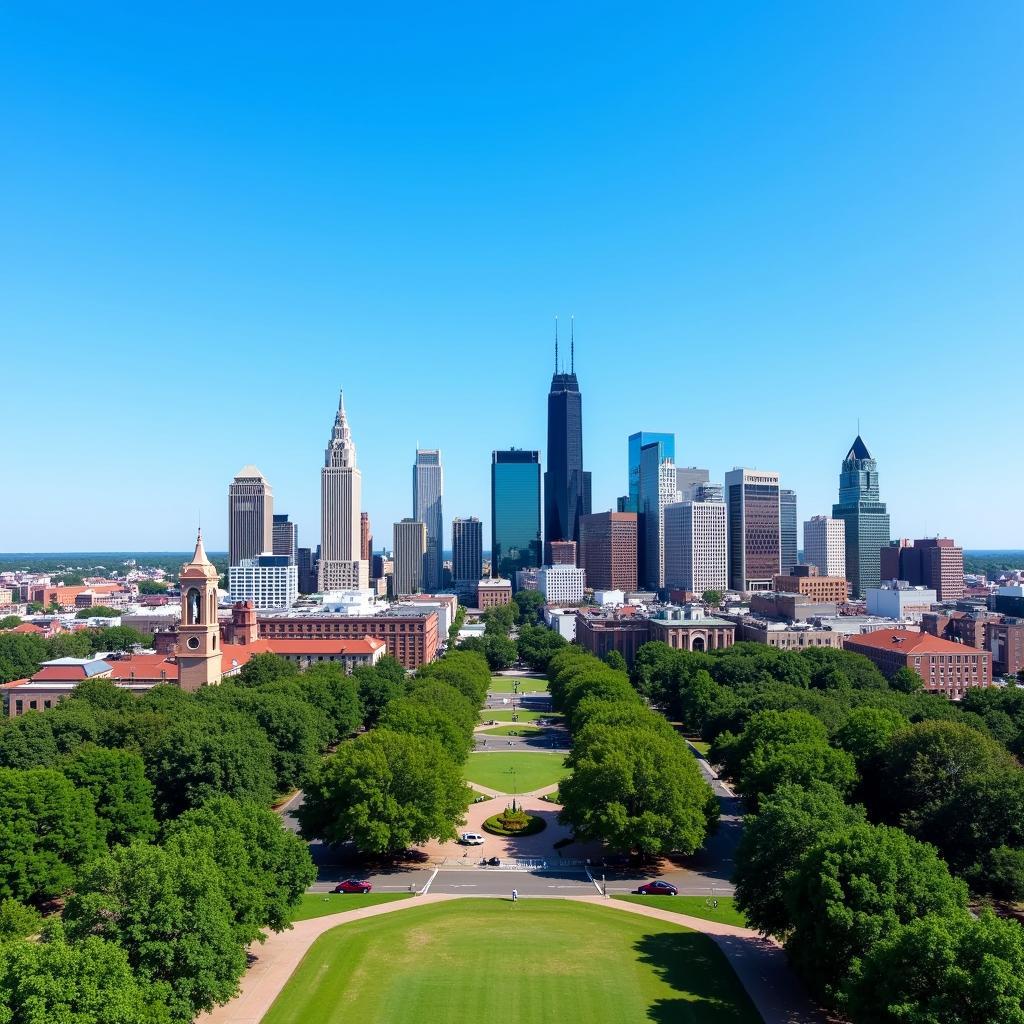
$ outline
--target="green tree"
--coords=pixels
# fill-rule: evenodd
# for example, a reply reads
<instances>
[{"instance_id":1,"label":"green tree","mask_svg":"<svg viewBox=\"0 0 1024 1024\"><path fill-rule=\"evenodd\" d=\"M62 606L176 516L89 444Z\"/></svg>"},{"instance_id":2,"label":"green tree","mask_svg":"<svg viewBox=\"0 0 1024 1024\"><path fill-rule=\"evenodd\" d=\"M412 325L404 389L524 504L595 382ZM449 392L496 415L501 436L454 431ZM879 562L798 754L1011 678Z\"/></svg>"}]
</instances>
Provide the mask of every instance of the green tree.
<instances>
[{"instance_id":1,"label":"green tree","mask_svg":"<svg viewBox=\"0 0 1024 1024\"><path fill-rule=\"evenodd\" d=\"M544 626L524 625L520 627L517 639L518 657L535 671L546 671L551 657L561 649L567 646L567 641L559 633Z\"/></svg>"},{"instance_id":2,"label":"green tree","mask_svg":"<svg viewBox=\"0 0 1024 1024\"><path fill-rule=\"evenodd\" d=\"M355 668L352 677L356 684L366 727L371 727L376 724L382 711L390 701L399 697L403 693L406 674L404 669L396 659L390 656L383 656L374 667L367 666Z\"/></svg>"},{"instance_id":3,"label":"green tree","mask_svg":"<svg viewBox=\"0 0 1024 1024\"><path fill-rule=\"evenodd\" d=\"M610 668L617 671L623 672L627 672L627 665L624 657L620 651L612 649L608 652L603 659L606 665Z\"/></svg>"},{"instance_id":4,"label":"green tree","mask_svg":"<svg viewBox=\"0 0 1024 1024\"><path fill-rule=\"evenodd\" d=\"M704 591L702 595L702 602L712 608L719 608L722 602L723 596L721 592L713 589L709 589Z\"/></svg>"},{"instance_id":5,"label":"green tree","mask_svg":"<svg viewBox=\"0 0 1024 1024\"><path fill-rule=\"evenodd\" d=\"M415 700L407 696L393 701L387 706L378 723L378 729L436 740L443 748L454 763L459 764L465 761L472 747L472 730L451 717L446 709L431 703Z\"/></svg>"},{"instance_id":6,"label":"green tree","mask_svg":"<svg viewBox=\"0 0 1024 1024\"><path fill-rule=\"evenodd\" d=\"M247 964L244 949L236 937L234 913L224 892L229 883L210 857L140 844L115 849L94 862L82 875L74 895L69 899L63 916L72 941L94 936L118 943L124 949L135 976L159 987L175 1021L189 1022L200 1012L232 998Z\"/></svg>"},{"instance_id":7,"label":"green tree","mask_svg":"<svg viewBox=\"0 0 1024 1024\"><path fill-rule=\"evenodd\" d=\"M578 739L567 761L572 774L561 783L559 793L564 807L561 816L583 838L603 840L616 850L638 850L645 854L692 853L702 845L709 828L717 819L718 805L694 758L682 741L651 728L596 725L588 727L586 739Z\"/></svg>"},{"instance_id":8,"label":"green tree","mask_svg":"<svg viewBox=\"0 0 1024 1024\"><path fill-rule=\"evenodd\" d=\"M284 827L279 816L267 808L218 796L169 823L165 830L165 846L188 859L207 857L220 868L225 884L225 896L235 917L236 936L241 943L247 944L257 939L264 928L281 931L289 927L291 917L307 887L316 880L317 872L306 844L296 834Z\"/></svg>"},{"instance_id":9,"label":"green tree","mask_svg":"<svg viewBox=\"0 0 1024 1024\"><path fill-rule=\"evenodd\" d=\"M36 635L0 632L0 683L30 677L38 670L42 662L50 656L48 642Z\"/></svg>"},{"instance_id":10,"label":"green tree","mask_svg":"<svg viewBox=\"0 0 1024 1024\"><path fill-rule=\"evenodd\" d=\"M241 669L235 679L239 686L254 687L281 680L293 678L297 673L296 667L285 659L273 653L260 653L252 656Z\"/></svg>"},{"instance_id":11,"label":"green tree","mask_svg":"<svg viewBox=\"0 0 1024 1024\"><path fill-rule=\"evenodd\" d=\"M12 898L0 899L0 945L9 940L34 935L40 931L43 919L41 914L34 908L26 905Z\"/></svg>"},{"instance_id":12,"label":"green tree","mask_svg":"<svg viewBox=\"0 0 1024 1024\"><path fill-rule=\"evenodd\" d=\"M923 679L919 674L906 667L901 667L889 678L890 685L894 690L904 693L912 693L917 692L923 689Z\"/></svg>"},{"instance_id":13,"label":"green tree","mask_svg":"<svg viewBox=\"0 0 1024 1024\"><path fill-rule=\"evenodd\" d=\"M456 824L462 821L471 794L458 767L436 740L406 733L396 733L382 727L353 739L324 761L314 778L306 786L304 803L297 813L304 837L334 844L352 841L361 852L389 855L432 838L443 840L454 838Z\"/></svg>"},{"instance_id":14,"label":"green tree","mask_svg":"<svg viewBox=\"0 0 1024 1024\"><path fill-rule=\"evenodd\" d=\"M322 663L311 667L297 678L297 685L305 700L324 714L328 728L327 741L333 745L355 733L362 722L363 712L355 679L345 673L340 664Z\"/></svg>"},{"instance_id":15,"label":"green tree","mask_svg":"<svg viewBox=\"0 0 1024 1024\"><path fill-rule=\"evenodd\" d=\"M485 634L490 635L494 634L508 636L516 621L516 609L511 603L490 608L482 613L481 618L485 625Z\"/></svg>"},{"instance_id":16,"label":"green tree","mask_svg":"<svg viewBox=\"0 0 1024 1024\"><path fill-rule=\"evenodd\" d=\"M0 944L0 1020L5 1024L140 1024L171 1024L172 1018L168 1009L161 1004L159 991L139 981L134 975L125 952L118 944L87 936L81 941L68 944L60 933L41 943L20 941Z\"/></svg>"},{"instance_id":17,"label":"green tree","mask_svg":"<svg viewBox=\"0 0 1024 1024\"><path fill-rule=\"evenodd\" d=\"M100 833L89 792L76 789L69 779L56 770L39 768L25 771L0 768L0 898L10 897L29 902L57 896L71 887L78 869L100 850Z\"/></svg>"},{"instance_id":18,"label":"green tree","mask_svg":"<svg viewBox=\"0 0 1024 1024\"><path fill-rule=\"evenodd\" d=\"M737 904L744 912L750 925L763 933L784 939L792 925L784 897L805 853L824 837L839 833L864 820L863 808L848 806L835 788L815 781L806 787L789 784L781 785L763 799L758 814L746 816L741 839L737 850L734 877Z\"/></svg>"},{"instance_id":19,"label":"green tree","mask_svg":"<svg viewBox=\"0 0 1024 1024\"><path fill-rule=\"evenodd\" d=\"M758 786L753 780L763 774L769 761L780 748L797 743L827 743L827 731L822 722L807 712L800 710L772 710L758 711L751 716L740 736L723 735L718 737L711 751L711 759L722 767L726 775L734 780L739 788L745 792L749 784L753 791Z\"/></svg>"},{"instance_id":20,"label":"green tree","mask_svg":"<svg viewBox=\"0 0 1024 1024\"><path fill-rule=\"evenodd\" d=\"M154 787L146 776L143 760L137 752L120 749L107 749L91 744L86 744L64 759L58 767L80 790L85 790L91 795L96 811L98 826L106 845L126 845L136 840L150 840L156 833L157 825L154 813Z\"/></svg>"},{"instance_id":21,"label":"green tree","mask_svg":"<svg viewBox=\"0 0 1024 1024\"><path fill-rule=\"evenodd\" d=\"M110 618L120 617L122 613L119 610L106 606L97 605L90 608L83 608L76 612L76 619L86 619L95 617Z\"/></svg>"},{"instance_id":22,"label":"green tree","mask_svg":"<svg viewBox=\"0 0 1024 1024\"><path fill-rule=\"evenodd\" d=\"M793 928L787 940L787 949L794 964L812 990L834 1001L853 962L864 957L877 942L893 934L898 926L929 913L950 914L967 907L967 889L962 881L954 880L932 846L917 841L899 829L862 824L820 840L803 859L786 894L786 905Z\"/></svg>"},{"instance_id":23,"label":"green tree","mask_svg":"<svg viewBox=\"0 0 1024 1024\"><path fill-rule=\"evenodd\" d=\"M489 669L496 672L509 668L515 661L518 653L516 644L508 636L495 632L479 637L471 637L465 640L459 648L460 652L471 652L480 654L486 659Z\"/></svg>"},{"instance_id":24,"label":"green tree","mask_svg":"<svg viewBox=\"0 0 1024 1024\"><path fill-rule=\"evenodd\" d=\"M516 595L513 602L515 606L516 620L520 626L535 625L541 621L545 601L543 596L540 592L531 590L521 590Z\"/></svg>"},{"instance_id":25,"label":"green tree","mask_svg":"<svg viewBox=\"0 0 1024 1024\"><path fill-rule=\"evenodd\" d=\"M24 770L51 766L60 756L53 733L52 712L44 714L35 710L13 718L0 720L0 767Z\"/></svg>"},{"instance_id":26,"label":"green tree","mask_svg":"<svg viewBox=\"0 0 1024 1024\"><path fill-rule=\"evenodd\" d=\"M144 579L138 582L138 590L140 595L160 595L165 593L169 585L161 581Z\"/></svg>"},{"instance_id":27,"label":"green tree","mask_svg":"<svg viewBox=\"0 0 1024 1024\"><path fill-rule=\"evenodd\" d=\"M837 750L820 741L805 741L774 747L763 761L759 761L756 769L748 769L744 772L742 792L755 807L763 797L780 785L793 784L805 787L816 781L830 785L843 794L850 792L857 781L857 773L853 759L846 751Z\"/></svg>"},{"instance_id":28,"label":"green tree","mask_svg":"<svg viewBox=\"0 0 1024 1024\"><path fill-rule=\"evenodd\" d=\"M1024 1020L1024 929L1014 921L1001 920L985 909L975 920L969 914L933 915L911 921L874 945L856 968L849 986L849 1006L855 1020L894 1024L1022 1024Z\"/></svg>"},{"instance_id":29,"label":"green tree","mask_svg":"<svg viewBox=\"0 0 1024 1024\"><path fill-rule=\"evenodd\" d=\"M12 629L20 624L22 620L19 615L9 615L0 617L0 630L8 630Z\"/></svg>"}]
</instances>

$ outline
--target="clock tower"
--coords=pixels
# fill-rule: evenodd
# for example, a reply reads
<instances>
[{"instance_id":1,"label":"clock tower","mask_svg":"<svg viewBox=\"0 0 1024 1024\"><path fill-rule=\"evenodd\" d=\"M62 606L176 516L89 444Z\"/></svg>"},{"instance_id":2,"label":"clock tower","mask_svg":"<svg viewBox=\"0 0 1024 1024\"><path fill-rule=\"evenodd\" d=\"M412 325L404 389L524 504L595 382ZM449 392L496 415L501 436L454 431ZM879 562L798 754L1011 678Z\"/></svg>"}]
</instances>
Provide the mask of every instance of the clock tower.
<instances>
[{"instance_id":1,"label":"clock tower","mask_svg":"<svg viewBox=\"0 0 1024 1024\"><path fill-rule=\"evenodd\" d=\"M200 529L192 561L183 566L179 577L181 592L181 614L176 651L179 687L187 691L194 691L205 685L219 684L222 676L217 606L219 574L205 553Z\"/></svg>"}]
</instances>

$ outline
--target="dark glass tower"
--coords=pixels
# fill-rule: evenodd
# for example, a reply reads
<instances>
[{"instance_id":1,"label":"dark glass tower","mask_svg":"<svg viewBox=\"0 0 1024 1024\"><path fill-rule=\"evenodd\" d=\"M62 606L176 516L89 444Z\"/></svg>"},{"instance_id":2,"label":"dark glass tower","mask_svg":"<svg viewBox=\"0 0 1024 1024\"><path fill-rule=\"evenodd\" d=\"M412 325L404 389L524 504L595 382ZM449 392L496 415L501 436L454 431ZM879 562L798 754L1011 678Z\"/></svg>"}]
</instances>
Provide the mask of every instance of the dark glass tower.
<instances>
[{"instance_id":1,"label":"dark glass tower","mask_svg":"<svg viewBox=\"0 0 1024 1024\"><path fill-rule=\"evenodd\" d=\"M521 569L538 567L541 563L541 479L539 453L533 450L496 450L492 454L491 485L492 511L492 545L491 557L492 575L510 579L515 587L515 573Z\"/></svg>"},{"instance_id":2,"label":"dark glass tower","mask_svg":"<svg viewBox=\"0 0 1024 1024\"><path fill-rule=\"evenodd\" d=\"M843 520L845 524L846 573L854 597L863 598L868 588L878 587L880 583L881 548L889 546L890 526L886 505L880 499L877 465L860 436L858 435L843 461L840 477L839 502L833 506L833 518Z\"/></svg>"},{"instance_id":3,"label":"dark glass tower","mask_svg":"<svg viewBox=\"0 0 1024 1024\"><path fill-rule=\"evenodd\" d=\"M784 576L789 574L798 561L798 527L797 496L794 490L780 489L779 494L780 514L780 554L781 572Z\"/></svg>"},{"instance_id":4,"label":"dark glass tower","mask_svg":"<svg viewBox=\"0 0 1024 1024\"><path fill-rule=\"evenodd\" d=\"M547 469L544 475L544 535L546 560L550 562L550 545L552 541L565 540L579 542L579 517L591 513L591 474L583 470L582 397L574 370L574 345L568 373L559 372L557 336L555 354L555 368L548 397L548 424Z\"/></svg>"}]
</instances>

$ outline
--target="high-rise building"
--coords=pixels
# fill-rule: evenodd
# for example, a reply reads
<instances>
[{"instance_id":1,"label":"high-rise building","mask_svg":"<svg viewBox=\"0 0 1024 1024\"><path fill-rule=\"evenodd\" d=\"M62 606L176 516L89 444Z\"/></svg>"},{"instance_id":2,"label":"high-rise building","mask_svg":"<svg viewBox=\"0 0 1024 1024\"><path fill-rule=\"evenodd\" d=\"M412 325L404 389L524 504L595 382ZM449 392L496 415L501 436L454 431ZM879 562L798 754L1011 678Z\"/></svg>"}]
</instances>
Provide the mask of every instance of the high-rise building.
<instances>
[{"instance_id":1,"label":"high-rise building","mask_svg":"<svg viewBox=\"0 0 1024 1024\"><path fill-rule=\"evenodd\" d=\"M738 591L770 590L780 569L779 477L777 473L737 467L725 474L725 485L728 525L729 588Z\"/></svg>"},{"instance_id":2,"label":"high-rise building","mask_svg":"<svg viewBox=\"0 0 1024 1024\"><path fill-rule=\"evenodd\" d=\"M963 551L952 539L935 537L911 541L904 539L892 540L881 552L881 581L902 580L912 585L935 589L938 601L954 601L962 599L964 595Z\"/></svg>"},{"instance_id":3,"label":"high-rise building","mask_svg":"<svg viewBox=\"0 0 1024 1024\"><path fill-rule=\"evenodd\" d=\"M482 576L483 565L482 550L482 523L477 517L457 518L452 519L452 581L457 590L471 586L475 589L477 583Z\"/></svg>"},{"instance_id":4,"label":"high-rise building","mask_svg":"<svg viewBox=\"0 0 1024 1024\"><path fill-rule=\"evenodd\" d=\"M714 483L702 483L695 486L692 500L683 498L682 500L691 500L702 502L713 502L724 503L724 488L722 484ZM677 468L677 481L679 471Z\"/></svg>"},{"instance_id":5,"label":"high-rise building","mask_svg":"<svg viewBox=\"0 0 1024 1024\"><path fill-rule=\"evenodd\" d=\"M296 564L298 547L297 542L297 524L290 522L288 514L273 514L272 554L287 556L292 564Z\"/></svg>"},{"instance_id":6,"label":"high-rise building","mask_svg":"<svg viewBox=\"0 0 1024 1024\"><path fill-rule=\"evenodd\" d=\"M229 567L229 590L233 602L251 602L257 610L282 609L290 608L298 598L298 570L294 561L284 554L276 554L258 556Z\"/></svg>"},{"instance_id":7,"label":"high-rise building","mask_svg":"<svg viewBox=\"0 0 1024 1024\"><path fill-rule=\"evenodd\" d=\"M424 565L424 587L428 590L440 589L442 573L443 527L442 501L443 497L443 470L440 451L435 449L417 449L413 473L413 519L425 524L427 529L427 550Z\"/></svg>"},{"instance_id":8,"label":"high-rise building","mask_svg":"<svg viewBox=\"0 0 1024 1024\"><path fill-rule=\"evenodd\" d=\"M722 592L728 588L727 559L727 524L726 505L721 501L689 501L668 504L664 513L665 587L699 595L711 590Z\"/></svg>"},{"instance_id":9,"label":"high-rise building","mask_svg":"<svg viewBox=\"0 0 1024 1024\"><path fill-rule=\"evenodd\" d=\"M585 570L572 565L557 565L545 566L538 570L538 590L544 596L545 602L550 605L576 605L582 602L586 583Z\"/></svg>"},{"instance_id":10,"label":"high-rise building","mask_svg":"<svg viewBox=\"0 0 1024 1024\"><path fill-rule=\"evenodd\" d=\"M595 590L610 590L635 591L638 585L637 570L637 514L607 511L581 517L580 528L579 564L586 574L587 585Z\"/></svg>"},{"instance_id":11,"label":"high-rise building","mask_svg":"<svg viewBox=\"0 0 1024 1024\"><path fill-rule=\"evenodd\" d=\"M840 477L839 500L833 507L832 516L845 522L845 574L854 597L863 598L869 588L878 588L881 580L881 548L889 546L890 526L886 506L880 499L877 465L859 434L843 460Z\"/></svg>"},{"instance_id":12,"label":"high-rise building","mask_svg":"<svg viewBox=\"0 0 1024 1024\"><path fill-rule=\"evenodd\" d=\"M797 496L795 491L782 488L779 492L780 520L780 554L781 572L786 575L791 571L792 567L798 563L798 533Z\"/></svg>"},{"instance_id":13,"label":"high-rise building","mask_svg":"<svg viewBox=\"0 0 1024 1024\"><path fill-rule=\"evenodd\" d=\"M653 590L659 590L665 586L664 561L664 508L677 500L676 468L672 459L667 456L662 442L651 442L641 449L638 528L639 532L639 549L638 568L641 584Z\"/></svg>"},{"instance_id":14,"label":"high-rise building","mask_svg":"<svg viewBox=\"0 0 1024 1024\"><path fill-rule=\"evenodd\" d=\"M318 582L318 549L302 548L297 548L297 581L300 594L311 594L317 592Z\"/></svg>"},{"instance_id":15,"label":"high-rise building","mask_svg":"<svg viewBox=\"0 0 1024 1024\"><path fill-rule=\"evenodd\" d=\"M513 579L518 570L540 567L542 560L541 527L541 475L539 453L534 450L509 449L492 451L491 480L491 523L492 527L491 570L494 576Z\"/></svg>"},{"instance_id":16,"label":"high-rise building","mask_svg":"<svg viewBox=\"0 0 1024 1024\"><path fill-rule=\"evenodd\" d=\"M623 504L618 511L639 513L640 468L641 452L644 446L653 443L660 443L665 457L675 461L675 433L640 431L628 436L628 479L629 493L620 500Z\"/></svg>"},{"instance_id":17,"label":"high-rise building","mask_svg":"<svg viewBox=\"0 0 1024 1024\"><path fill-rule=\"evenodd\" d=\"M427 525L415 519L408 518L394 524L393 530L394 562L392 581L392 597L416 594L424 590L424 571L427 552Z\"/></svg>"},{"instance_id":18,"label":"high-rise building","mask_svg":"<svg viewBox=\"0 0 1024 1024\"><path fill-rule=\"evenodd\" d=\"M369 563L372 558L373 540L369 514L364 511L360 513L360 555L361 559Z\"/></svg>"},{"instance_id":19,"label":"high-rise building","mask_svg":"<svg viewBox=\"0 0 1024 1024\"><path fill-rule=\"evenodd\" d=\"M817 515L804 523L804 563L816 566L821 576L845 578L846 573L845 558L845 522L827 516Z\"/></svg>"},{"instance_id":20,"label":"high-rise building","mask_svg":"<svg viewBox=\"0 0 1024 1024\"><path fill-rule=\"evenodd\" d=\"M321 472L321 554L318 573L319 590L366 589L369 580L368 565L361 557L360 507L361 503L361 471L357 468L356 451L347 419L342 391L331 437L325 452L325 462Z\"/></svg>"},{"instance_id":21,"label":"high-rise building","mask_svg":"<svg viewBox=\"0 0 1024 1024\"><path fill-rule=\"evenodd\" d=\"M253 465L246 465L235 477L229 487L229 564L238 564L242 559L254 557L271 551L273 540L273 494L269 483L260 471Z\"/></svg>"},{"instance_id":22,"label":"high-rise building","mask_svg":"<svg viewBox=\"0 0 1024 1024\"><path fill-rule=\"evenodd\" d=\"M548 562L552 565L570 565L575 566L577 563L577 542L569 540L562 540L560 541L552 541L549 546L549 557Z\"/></svg>"},{"instance_id":23,"label":"high-rise building","mask_svg":"<svg viewBox=\"0 0 1024 1024\"><path fill-rule=\"evenodd\" d=\"M560 372L558 365L558 343L556 334L555 351L555 368L548 397L548 427L547 470L544 475L544 541L549 554L552 540L579 540L579 518L591 512L591 475L583 470L582 397L574 370L574 342L569 373Z\"/></svg>"},{"instance_id":24,"label":"high-rise building","mask_svg":"<svg viewBox=\"0 0 1024 1024\"><path fill-rule=\"evenodd\" d=\"M676 467L677 487L682 501L700 500L697 492L703 487L708 485L710 475L708 470L695 467Z\"/></svg>"}]
</instances>

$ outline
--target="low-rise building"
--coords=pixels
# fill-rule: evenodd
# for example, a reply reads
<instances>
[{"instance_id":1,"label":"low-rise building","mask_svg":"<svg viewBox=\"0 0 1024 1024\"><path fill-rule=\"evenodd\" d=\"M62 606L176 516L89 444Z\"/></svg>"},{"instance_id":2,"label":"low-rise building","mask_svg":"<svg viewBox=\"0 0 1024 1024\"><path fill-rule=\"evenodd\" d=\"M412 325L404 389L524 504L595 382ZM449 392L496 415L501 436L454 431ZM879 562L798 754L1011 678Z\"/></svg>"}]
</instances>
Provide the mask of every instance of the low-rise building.
<instances>
[{"instance_id":1,"label":"low-rise building","mask_svg":"<svg viewBox=\"0 0 1024 1024\"><path fill-rule=\"evenodd\" d=\"M477 587L477 607L482 610L508 604L512 601L512 588L510 580L501 578L486 578L479 580Z\"/></svg>"},{"instance_id":2,"label":"low-rise building","mask_svg":"<svg viewBox=\"0 0 1024 1024\"><path fill-rule=\"evenodd\" d=\"M910 585L906 582L894 580L877 588L868 588L866 592L868 614L899 620L908 619L920 621L925 613L931 610L933 605L937 603L937 595L935 590Z\"/></svg>"},{"instance_id":3,"label":"low-rise building","mask_svg":"<svg viewBox=\"0 0 1024 1024\"><path fill-rule=\"evenodd\" d=\"M843 635L832 630L805 623L789 623L772 621L751 617L743 617L738 624L739 640L760 643L783 650L799 650L815 647L841 649L843 645Z\"/></svg>"},{"instance_id":4,"label":"low-rise building","mask_svg":"<svg viewBox=\"0 0 1024 1024\"><path fill-rule=\"evenodd\" d=\"M789 574L774 576L774 588L776 592L781 592L798 594L817 602L828 604L841 604L847 601L849 585L845 577L821 575L816 565L795 565Z\"/></svg>"},{"instance_id":5,"label":"low-rise building","mask_svg":"<svg viewBox=\"0 0 1024 1024\"><path fill-rule=\"evenodd\" d=\"M648 620L651 641L661 641L676 649L691 651L706 651L724 649L732 646L735 640L736 627L734 622L707 614L701 605L691 604L680 608L668 608Z\"/></svg>"},{"instance_id":6,"label":"low-rise building","mask_svg":"<svg viewBox=\"0 0 1024 1024\"><path fill-rule=\"evenodd\" d=\"M611 614L580 609L576 616L575 642L584 649L602 659L611 651L615 650L622 654L628 665L632 665L638 649L650 639L649 620L619 613Z\"/></svg>"},{"instance_id":7,"label":"low-rise building","mask_svg":"<svg viewBox=\"0 0 1024 1024\"><path fill-rule=\"evenodd\" d=\"M576 610L571 608L550 608L546 607L543 612L545 624L551 629L558 633L565 639L570 642L574 641L576 632Z\"/></svg>"},{"instance_id":8,"label":"low-rise building","mask_svg":"<svg viewBox=\"0 0 1024 1024\"><path fill-rule=\"evenodd\" d=\"M585 588L585 571L573 565L559 564L540 568L538 575L538 590L544 596L546 603L554 605L577 605L582 602Z\"/></svg>"}]
</instances>

